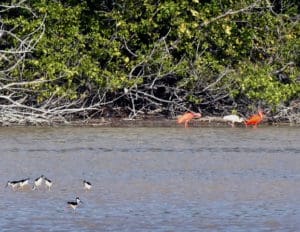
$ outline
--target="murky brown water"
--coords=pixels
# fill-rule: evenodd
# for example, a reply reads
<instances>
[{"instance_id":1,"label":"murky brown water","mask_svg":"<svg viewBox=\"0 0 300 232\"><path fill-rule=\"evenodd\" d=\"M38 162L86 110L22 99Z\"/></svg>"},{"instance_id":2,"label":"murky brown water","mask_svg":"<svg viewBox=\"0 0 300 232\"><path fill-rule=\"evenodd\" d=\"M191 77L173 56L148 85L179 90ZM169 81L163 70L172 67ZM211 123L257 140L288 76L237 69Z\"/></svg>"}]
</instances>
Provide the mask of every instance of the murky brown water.
<instances>
[{"instance_id":1,"label":"murky brown water","mask_svg":"<svg viewBox=\"0 0 300 232\"><path fill-rule=\"evenodd\" d=\"M7 231L147 231L300 231L300 128L280 127L264 127L256 129L236 128L190 128L186 130L181 128L0 128L0 152L1 156L0 169L0 230ZM41 175L42 173L54 181L53 189L36 191L13 191L5 186L7 181L29 177L33 179ZM77 214L68 208L66 202L77 196L85 203L78 208ZM88 193L82 189L81 179L86 179L93 183L94 189Z\"/></svg>"}]
</instances>

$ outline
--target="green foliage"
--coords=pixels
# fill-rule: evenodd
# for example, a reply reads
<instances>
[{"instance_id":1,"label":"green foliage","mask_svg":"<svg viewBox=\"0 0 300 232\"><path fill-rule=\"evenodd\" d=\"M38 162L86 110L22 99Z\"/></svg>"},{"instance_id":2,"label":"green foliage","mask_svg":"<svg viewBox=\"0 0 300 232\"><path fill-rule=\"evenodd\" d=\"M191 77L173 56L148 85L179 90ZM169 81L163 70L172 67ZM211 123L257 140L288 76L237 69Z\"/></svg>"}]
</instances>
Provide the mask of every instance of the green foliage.
<instances>
[{"instance_id":1,"label":"green foliage","mask_svg":"<svg viewBox=\"0 0 300 232\"><path fill-rule=\"evenodd\" d=\"M18 14L12 11L3 15L3 23L10 28L17 28L13 31L23 38L37 29L45 18L45 31L33 53L27 55L24 69L15 71L13 75L17 78L21 76L27 80L42 79L50 81L33 87L40 91L37 101L42 102L52 96L58 96L73 100L83 97L83 89L90 83L95 90L103 90L116 93L133 86L141 87L157 78L166 85L182 90L185 94L185 100L194 105L201 105L209 96L229 93L232 98L243 97L251 100L251 104L256 105L261 102L274 107L298 97L300 93L299 85L295 78L300 75L300 39L299 4L295 1L276 1L275 6L270 10L270 1L259 1L249 0L245 1L219 0L206 1L194 0L173 1L169 0L161 1L148 0L138 1L129 0L121 1L74 1L32 0L29 5L36 14L36 18L25 11ZM291 84L281 84L273 73L289 63L293 63L284 70L292 80ZM230 69L231 72L219 81L218 79L223 72ZM203 92L205 88L218 80L212 91L210 88ZM170 75L175 77L176 83L168 83ZM17 41L12 39L8 42L13 46L17 46ZM36 32L36 39L40 36Z\"/></svg>"},{"instance_id":2,"label":"green foliage","mask_svg":"<svg viewBox=\"0 0 300 232\"><path fill-rule=\"evenodd\" d=\"M85 36L81 34L80 29L81 22L80 17L84 6L79 5L75 7L66 6L58 2L50 1L41 1L33 5L36 11L42 14L46 14L45 28L47 28L44 35L37 46L36 51L29 63L33 70L39 70L41 77L52 81L45 85L46 91L39 95L39 101L46 99L55 94L59 96L65 96L71 99L76 99L78 96L77 88L85 83L85 77L94 78L99 71L97 67L97 63L85 52Z\"/></svg>"},{"instance_id":3,"label":"green foliage","mask_svg":"<svg viewBox=\"0 0 300 232\"><path fill-rule=\"evenodd\" d=\"M280 82L273 76L271 76L272 70L270 70L270 67L248 63L244 63L240 68L238 74L232 76L232 78L235 78L236 84L241 88L240 91L233 90L232 93L233 95L237 95L241 92L247 96L250 99L254 100L254 102L260 102L270 106L274 108L279 105L285 103L289 100L295 97L299 96L300 90L300 86L294 82L290 84L284 84Z\"/></svg>"}]
</instances>

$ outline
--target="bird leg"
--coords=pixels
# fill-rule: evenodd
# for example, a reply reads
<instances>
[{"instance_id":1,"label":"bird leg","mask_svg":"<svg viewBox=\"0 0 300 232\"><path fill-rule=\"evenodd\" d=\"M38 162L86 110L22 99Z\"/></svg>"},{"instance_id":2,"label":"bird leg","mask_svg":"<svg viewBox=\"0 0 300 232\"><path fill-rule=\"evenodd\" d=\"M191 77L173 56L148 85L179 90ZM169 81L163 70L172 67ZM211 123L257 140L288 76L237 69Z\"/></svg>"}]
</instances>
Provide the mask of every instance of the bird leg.
<instances>
[{"instance_id":1,"label":"bird leg","mask_svg":"<svg viewBox=\"0 0 300 232\"><path fill-rule=\"evenodd\" d=\"M185 128L188 128L188 123L189 123L188 119L185 123Z\"/></svg>"}]
</instances>

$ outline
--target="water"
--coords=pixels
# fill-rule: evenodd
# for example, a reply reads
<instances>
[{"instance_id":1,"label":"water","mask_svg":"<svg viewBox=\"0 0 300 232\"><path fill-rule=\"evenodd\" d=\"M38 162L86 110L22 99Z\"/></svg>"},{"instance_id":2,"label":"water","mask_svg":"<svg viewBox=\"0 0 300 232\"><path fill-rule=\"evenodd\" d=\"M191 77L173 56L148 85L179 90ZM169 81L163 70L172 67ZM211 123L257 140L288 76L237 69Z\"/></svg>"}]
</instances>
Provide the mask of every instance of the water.
<instances>
[{"instance_id":1,"label":"water","mask_svg":"<svg viewBox=\"0 0 300 232\"><path fill-rule=\"evenodd\" d=\"M281 127L243 128L190 128L186 130L181 128L0 128L0 152L1 156L0 171L0 227L1 231L141 231L269 231L300 231L300 128ZM38 191L25 190L15 192L5 186L7 181L30 177L31 181L42 174L53 180L54 184L51 191L42 188ZM79 207L76 213L67 207L66 201L74 200L77 195L85 203ZM82 179L86 179L94 185L92 191L84 191L82 187Z\"/></svg>"}]
</instances>

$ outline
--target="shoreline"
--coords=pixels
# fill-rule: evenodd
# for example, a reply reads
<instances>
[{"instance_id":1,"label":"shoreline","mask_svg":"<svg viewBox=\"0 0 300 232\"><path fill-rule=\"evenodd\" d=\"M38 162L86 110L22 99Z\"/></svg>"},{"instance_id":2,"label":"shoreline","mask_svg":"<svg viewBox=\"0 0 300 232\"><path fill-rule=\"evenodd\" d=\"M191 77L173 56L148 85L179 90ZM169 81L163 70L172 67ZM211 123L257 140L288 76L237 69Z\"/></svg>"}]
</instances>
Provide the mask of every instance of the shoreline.
<instances>
[{"instance_id":1,"label":"shoreline","mask_svg":"<svg viewBox=\"0 0 300 232\"><path fill-rule=\"evenodd\" d=\"M36 123L38 124L26 123L21 123L9 122L5 123L5 122L0 125L2 127L69 127L67 126L76 127L118 127L122 128L123 127L127 128L134 127L156 127L179 128L185 126L177 123L177 118L165 118L161 117L141 118L136 119L120 118L105 118L103 117L98 119L77 119L66 122ZM189 123L189 127L194 128L201 127L230 128L231 126L229 122L224 120L222 117L203 117L199 119L194 119ZM300 127L300 124L292 123L285 121L274 122L269 120L263 122L258 126L273 126L280 127L278 126ZM240 123L235 123L235 127L240 128L245 127L244 122Z\"/></svg>"}]
</instances>

